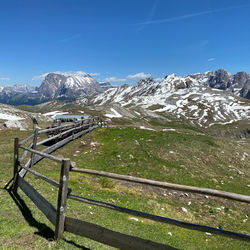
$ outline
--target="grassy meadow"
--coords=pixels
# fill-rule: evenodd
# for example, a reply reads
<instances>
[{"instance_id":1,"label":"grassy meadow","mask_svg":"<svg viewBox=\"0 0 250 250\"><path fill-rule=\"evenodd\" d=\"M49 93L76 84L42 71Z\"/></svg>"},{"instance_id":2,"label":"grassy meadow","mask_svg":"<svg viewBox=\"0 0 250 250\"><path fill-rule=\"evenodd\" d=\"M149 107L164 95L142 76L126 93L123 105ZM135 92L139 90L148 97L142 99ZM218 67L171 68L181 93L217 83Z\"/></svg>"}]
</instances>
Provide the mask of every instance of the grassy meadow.
<instances>
[{"instance_id":1,"label":"grassy meadow","mask_svg":"<svg viewBox=\"0 0 250 250\"><path fill-rule=\"evenodd\" d=\"M55 152L56 156L68 158L76 162L77 168L87 168L188 185L218 189L243 194L250 195L250 141L223 137L215 137L191 127L169 124L169 127L174 127L176 131L162 131L155 123L156 131L123 126L98 129L72 142ZM250 235L250 209L249 204L201 195L157 188L83 174L70 172L69 186L74 194L89 198L112 203L121 206L188 222L207 225ZM32 131L0 130L0 137L0 241L0 249L112 249L111 247L68 233L64 233L63 239L57 242L53 240L53 233L54 227L26 196L20 189L17 197L13 197L9 192L3 189L6 182L13 176L13 145L14 137L26 138ZM250 249L250 244L246 242L208 234L165 224L117 212L103 208L68 200L67 205L67 215L76 218L101 225L113 230L167 244L174 247L182 249ZM57 192L56 188L28 173L26 178L41 194L53 204L57 204ZM43 160L34 167L35 170L55 180L59 181L60 164L47 160Z\"/></svg>"}]
</instances>

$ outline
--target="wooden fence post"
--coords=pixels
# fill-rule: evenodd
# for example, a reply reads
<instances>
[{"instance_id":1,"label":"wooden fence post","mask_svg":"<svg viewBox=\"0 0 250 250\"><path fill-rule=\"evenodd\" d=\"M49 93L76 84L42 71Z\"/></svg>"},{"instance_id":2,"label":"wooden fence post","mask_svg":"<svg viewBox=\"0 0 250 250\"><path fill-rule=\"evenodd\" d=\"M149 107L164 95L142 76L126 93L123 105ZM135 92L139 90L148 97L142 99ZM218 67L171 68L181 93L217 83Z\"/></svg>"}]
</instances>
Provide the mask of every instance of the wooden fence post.
<instances>
[{"instance_id":1,"label":"wooden fence post","mask_svg":"<svg viewBox=\"0 0 250 250\"><path fill-rule=\"evenodd\" d=\"M16 138L14 140L14 171L13 176L14 180L12 188L13 192L17 193L18 183L18 173L19 175L18 171L19 161L18 159L19 155L19 140L20 139Z\"/></svg>"},{"instance_id":2,"label":"wooden fence post","mask_svg":"<svg viewBox=\"0 0 250 250\"><path fill-rule=\"evenodd\" d=\"M57 211L56 220L55 235L55 239L58 240L62 237L64 230L65 219L66 213L66 203L68 191L68 180L70 167L71 161L68 159L64 159L62 162L60 177L60 184L58 194L58 200Z\"/></svg>"},{"instance_id":3,"label":"wooden fence post","mask_svg":"<svg viewBox=\"0 0 250 250\"><path fill-rule=\"evenodd\" d=\"M35 128L34 133L33 142L32 149L36 150L37 142L38 130L39 129ZM30 167L31 169L34 163L34 160L35 154L33 153L31 153L31 156Z\"/></svg>"}]
</instances>

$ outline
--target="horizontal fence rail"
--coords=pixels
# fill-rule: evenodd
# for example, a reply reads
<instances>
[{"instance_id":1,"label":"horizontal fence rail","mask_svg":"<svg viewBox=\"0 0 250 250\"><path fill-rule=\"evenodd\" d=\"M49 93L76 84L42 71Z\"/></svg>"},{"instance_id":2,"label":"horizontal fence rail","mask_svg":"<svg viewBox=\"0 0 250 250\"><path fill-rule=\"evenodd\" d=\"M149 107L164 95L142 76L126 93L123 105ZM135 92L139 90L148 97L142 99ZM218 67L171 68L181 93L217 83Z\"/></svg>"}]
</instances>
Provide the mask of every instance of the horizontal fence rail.
<instances>
[{"instance_id":1,"label":"horizontal fence rail","mask_svg":"<svg viewBox=\"0 0 250 250\"><path fill-rule=\"evenodd\" d=\"M156 221L177 226L189 229L194 230L205 232L208 232L232 238L248 241L250 241L250 236L244 234L238 233L233 232L220 229L203 225L194 224L168 218L160 216L154 215L139 211L114 205L109 203L94 200L86 198L71 194L70 195L69 193L68 198L85 203L103 207L106 208L136 216L138 216L155 221Z\"/></svg>"},{"instance_id":2,"label":"horizontal fence rail","mask_svg":"<svg viewBox=\"0 0 250 250\"><path fill-rule=\"evenodd\" d=\"M22 163L26 156L27 156L28 152L26 149L23 153L23 154L20 159L19 162ZM32 148L33 146L33 142L29 144L28 147L28 148Z\"/></svg>"},{"instance_id":3,"label":"horizontal fence rail","mask_svg":"<svg viewBox=\"0 0 250 250\"><path fill-rule=\"evenodd\" d=\"M43 134L54 131L59 130L63 128L65 128L70 127L68 128L72 127L72 124L64 124L66 125L62 125L52 128L50 128L42 130L39 131L38 134Z\"/></svg>"},{"instance_id":4,"label":"horizontal fence rail","mask_svg":"<svg viewBox=\"0 0 250 250\"><path fill-rule=\"evenodd\" d=\"M243 202L250 203L250 196L233 193L229 192L212 189L207 188L203 188L191 186L177 184L159 181L156 181L142 178L112 173L107 172L88 169L84 169L73 167L72 166L71 171L95 175L112 178L115 179L127 181L154 186L162 188L168 188L176 190L183 191L198 193L203 194L220 197L223 198L230 199Z\"/></svg>"},{"instance_id":5,"label":"horizontal fence rail","mask_svg":"<svg viewBox=\"0 0 250 250\"><path fill-rule=\"evenodd\" d=\"M34 154L42 156L43 158L47 158L54 161L61 163L63 160L63 158L60 158L46 153L32 149L27 147L21 146L19 147L27 151L34 153Z\"/></svg>"},{"instance_id":6,"label":"horizontal fence rail","mask_svg":"<svg viewBox=\"0 0 250 250\"><path fill-rule=\"evenodd\" d=\"M32 134L20 142L20 146L21 145L25 143L34 137L34 133Z\"/></svg>"},{"instance_id":7,"label":"horizontal fence rail","mask_svg":"<svg viewBox=\"0 0 250 250\"><path fill-rule=\"evenodd\" d=\"M37 145L41 145L53 140L61 136L63 136L72 132L76 130L81 129L85 127L87 128L91 125L85 125L87 124L80 126L79 127L75 127L71 129L67 130L56 135L48 138L42 141L37 143Z\"/></svg>"},{"instance_id":8,"label":"horizontal fence rail","mask_svg":"<svg viewBox=\"0 0 250 250\"><path fill-rule=\"evenodd\" d=\"M50 177L45 176L40 173L38 173L38 172L31 169L25 167L20 164L20 166L37 177L40 179L42 179L54 186L58 188L59 188L60 184L52 179L48 178ZM69 187L68 189L68 193L71 193L72 191Z\"/></svg>"},{"instance_id":9,"label":"horizontal fence rail","mask_svg":"<svg viewBox=\"0 0 250 250\"><path fill-rule=\"evenodd\" d=\"M96 125L92 126L92 127L82 131L76 134L70 136L62 140L47 148L39 152L41 153L50 154L55 151L59 148L65 145L71 141L78 138L83 135L99 127L98 125ZM44 156L40 155L36 155L34 158L33 165L37 164L38 162L44 158ZM28 170L22 169L19 174L22 178L23 177L26 175L27 171ZM30 167L31 161L29 160L25 165L26 168L28 168Z\"/></svg>"}]
</instances>

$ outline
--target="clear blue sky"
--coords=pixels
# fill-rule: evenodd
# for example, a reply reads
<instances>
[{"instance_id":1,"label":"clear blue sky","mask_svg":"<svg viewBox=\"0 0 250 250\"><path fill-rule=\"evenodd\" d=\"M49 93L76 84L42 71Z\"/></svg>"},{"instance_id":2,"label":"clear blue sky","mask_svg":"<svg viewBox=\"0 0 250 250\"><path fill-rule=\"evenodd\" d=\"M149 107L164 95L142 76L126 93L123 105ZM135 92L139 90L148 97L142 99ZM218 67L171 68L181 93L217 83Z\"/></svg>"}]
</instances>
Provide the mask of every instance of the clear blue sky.
<instances>
[{"instance_id":1,"label":"clear blue sky","mask_svg":"<svg viewBox=\"0 0 250 250\"><path fill-rule=\"evenodd\" d=\"M132 83L139 79L134 75L138 73L150 74L154 77L162 77L167 74L174 73L182 75L224 68L234 73L241 71L246 71L250 74L250 0L108 0L0 0L0 85L9 85L17 83L26 83L38 85L42 82L37 76L41 75L47 72L64 71L82 71L90 73L98 73L94 77L99 80L109 79L114 81L113 84Z\"/></svg>"}]
</instances>

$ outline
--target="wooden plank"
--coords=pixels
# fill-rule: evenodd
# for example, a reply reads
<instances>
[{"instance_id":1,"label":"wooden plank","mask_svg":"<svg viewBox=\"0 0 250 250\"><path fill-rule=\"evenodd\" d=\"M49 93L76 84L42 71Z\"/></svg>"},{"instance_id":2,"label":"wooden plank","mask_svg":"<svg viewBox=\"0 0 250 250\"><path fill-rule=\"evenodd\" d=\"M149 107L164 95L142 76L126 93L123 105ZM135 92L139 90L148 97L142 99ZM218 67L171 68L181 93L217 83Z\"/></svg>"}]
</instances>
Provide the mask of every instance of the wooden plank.
<instances>
[{"instance_id":1,"label":"wooden plank","mask_svg":"<svg viewBox=\"0 0 250 250\"><path fill-rule=\"evenodd\" d=\"M52 128L50 128L42 130L39 131L38 134L42 134L58 130L62 128L71 127L74 125L72 124L77 125L78 125L82 123L82 121L78 121L80 122L76 122L71 124L66 124L62 125ZM87 119L84 119L83 122L87 121Z\"/></svg>"},{"instance_id":2,"label":"wooden plank","mask_svg":"<svg viewBox=\"0 0 250 250\"><path fill-rule=\"evenodd\" d=\"M21 148L28 151L34 153L32 154L36 154L42 156L43 158L47 158L61 163L63 159L49 154L45 153L41 151L39 151L29 148L22 146L19 147ZM35 161L35 158L33 158L33 161ZM33 166L33 164L30 165Z\"/></svg>"},{"instance_id":3,"label":"wooden plank","mask_svg":"<svg viewBox=\"0 0 250 250\"><path fill-rule=\"evenodd\" d=\"M167 250L167 249L171 250L176 248L159 243L154 242L137 237L128 235L118 232L113 231L104 227L87 222L82 221L74 218L66 217L65 222L65 231L66 231L85 237L89 238L95 241L101 242L101 243L121 249L140 250Z\"/></svg>"},{"instance_id":4,"label":"wooden plank","mask_svg":"<svg viewBox=\"0 0 250 250\"><path fill-rule=\"evenodd\" d=\"M29 153L27 152L29 151L25 150L19 161L21 164L27 155ZM31 142L28 146L28 148L32 148L33 142Z\"/></svg>"},{"instance_id":5,"label":"wooden plank","mask_svg":"<svg viewBox=\"0 0 250 250\"><path fill-rule=\"evenodd\" d=\"M98 128L98 126L95 126L80 132L74 135L74 137L72 136L70 136L58 142L50 147L49 147L45 149L40 152L41 153L49 154L55 151L59 148L63 146L73 140L83 135L84 134L89 132L96 128ZM34 165L44 158L44 157L40 155L36 155L36 157L34 159ZM22 177L24 177L28 170L22 169L19 174ZM30 165L30 161L28 161L25 165L25 167L29 167ZM22 146L21 146L22 148L24 147Z\"/></svg>"},{"instance_id":6,"label":"wooden plank","mask_svg":"<svg viewBox=\"0 0 250 250\"><path fill-rule=\"evenodd\" d=\"M52 137L50 137L46 139L44 139L44 140L37 143L37 145L41 145L57 138L61 136L63 136L69 133L74 131L75 130L83 128L89 126L85 124L85 125L80 126L75 128L72 128L56 135Z\"/></svg>"},{"instance_id":7,"label":"wooden plank","mask_svg":"<svg viewBox=\"0 0 250 250\"><path fill-rule=\"evenodd\" d=\"M75 134L73 138L75 139L89 132L90 132L95 129L99 127L96 125L91 127L90 128L77 133L78 134Z\"/></svg>"},{"instance_id":8,"label":"wooden plank","mask_svg":"<svg viewBox=\"0 0 250 250\"><path fill-rule=\"evenodd\" d=\"M226 237L238 239L248 241L250 241L250 236L245 234L237 233L229 231L198 224L189 223L173 219L155 215L122 207L112 204L104 202L98 201L70 194L69 193L68 198L86 203L88 204L95 205L114 210L119 212L126 213L131 215L138 216L155 221L156 221L181 227L189 229L194 230L205 232L209 232L215 234L221 235Z\"/></svg>"},{"instance_id":9,"label":"wooden plank","mask_svg":"<svg viewBox=\"0 0 250 250\"><path fill-rule=\"evenodd\" d=\"M39 193L35 190L33 186L32 186L21 177L19 175L18 180L18 184L21 189L33 202L43 213L49 220L54 226L56 222L56 210L54 206L49 202Z\"/></svg>"},{"instance_id":10,"label":"wooden plank","mask_svg":"<svg viewBox=\"0 0 250 250\"><path fill-rule=\"evenodd\" d=\"M65 219L66 213L66 203L68 191L68 181L70 165L70 161L68 158L67 160L63 160L61 168L60 179L60 183L58 195L57 213L56 218L55 237L56 240L58 240L62 237L64 230Z\"/></svg>"},{"instance_id":11,"label":"wooden plank","mask_svg":"<svg viewBox=\"0 0 250 250\"><path fill-rule=\"evenodd\" d=\"M20 142L20 146L21 145L25 143L29 140L33 138L34 134L35 133L32 134Z\"/></svg>"},{"instance_id":12,"label":"wooden plank","mask_svg":"<svg viewBox=\"0 0 250 250\"><path fill-rule=\"evenodd\" d=\"M20 139L16 138L14 140L14 165L13 178L14 182L13 180L13 186L12 188L13 192L17 192L18 184L18 169L19 163L18 159L19 155L19 140Z\"/></svg>"},{"instance_id":13,"label":"wooden plank","mask_svg":"<svg viewBox=\"0 0 250 250\"><path fill-rule=\"evenodd\" d=\"M34 150L36 150L37 144L36 146L37 142L38 131L37 127L34 131L33 143L32 148ZM34 158L35 156L34 152L31 152L31 156L30 161L31 161L30 165L30 169L33 165L34 163ZM35 125L34 123L33 125Z\"/></svg>"},{"instance_id":14,"label":"wooden plank","mask_svg":"<svg viewBox=\"0 0 250 250\"><path fill-rule=\"evenodd\" d=\"M48 178L50 177L45 176L40 173L38 173L38 172L31 169L25 167L20 164L20 166L37 177L40 179L42 179L46 181L52 185L58 188L59 188L60 184L52 179ZM68 193L71 193L72 191L69 187L68 189Z\"/></svg>"},{"instance_id":15,"label":"wooden plank","mask_svg":"<svg viewBox=\"0 0 250 250\"><path fill-rule=\"evenodd\" d=\"M176 190L184 191L189 192L199 193L207 195L215 196L228 199L239 201L243 202L250 203L250 196L235 193L218 190L207 188L203 188L171 183L158 181L130 176L111 173L103 171L100 171L88 169L84 169L72 167L70 171L77 172L90 174L107 177L115 179L123 180L132 182L154 186L162 188L168 188Z\"/></svg>"},{"instance_id":16,"label":"wooden plank","mask_svg":"<svg viewBox=\"0 0 250 250\"><path fill-rule=\"evenodd\" d=\"M52 128L50 128L42 130L39 131L38 134L42 134L50 132L63 128L67 127L71 127L73 125L71 124L67 124L59 126Z\"/></svg>"},{"instance_id":17,"label":"wooden plank","mask_svg":"<svg viewBox=\"0 0 250 250\"><path fill-rule=\"evenodd\" d=\"M38 172L31 169L27 168L24 166L23 166L20 164L22 168L23 168L37 177L44 180L54 186L58 188L59 187L59 183L51 179L50 178L43 175L39 173Z\"/></svg>"}]
</instances>

